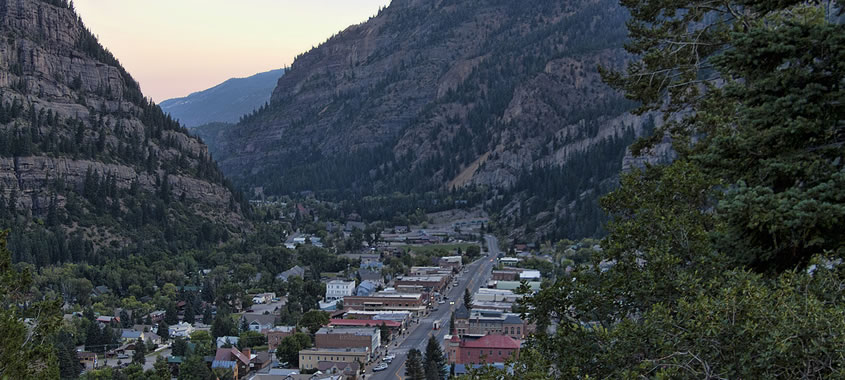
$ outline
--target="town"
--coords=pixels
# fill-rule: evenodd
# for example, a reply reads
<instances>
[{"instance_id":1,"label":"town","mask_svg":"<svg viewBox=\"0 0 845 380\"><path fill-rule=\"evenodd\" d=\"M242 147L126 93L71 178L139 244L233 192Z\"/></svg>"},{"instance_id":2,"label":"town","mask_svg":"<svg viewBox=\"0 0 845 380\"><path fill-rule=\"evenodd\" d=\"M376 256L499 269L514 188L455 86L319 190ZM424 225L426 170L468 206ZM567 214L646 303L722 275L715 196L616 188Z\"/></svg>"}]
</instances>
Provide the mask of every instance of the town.
<instances>
[{"instance_id":1,"label":"town","mask_svg":"<svg viewBox=\"0 0 845 380\"><path fill-rule=\"evenodd\" d=\"M522 260L534 256L525 244L507 254L500 249L498 241L493 235L483 235L485 218L448 222L447 227L423 229L399 226L384 230L379 238L361 249L337 255L341 259L358 266L337 272L312 273L313 267L296 265L276 274L275 281L286 284L287 294L265 291L244 294L248 302L238 299L230 303L216 304L202 292L219 291L191 285L176 287L178 301L171 310L157 310L141 317L129 315L126 309L115 310L114 315L95 315L99 331L116 331L120 338L119 343L93 350L96 346L78 348L77 355L85 371L127 367L131 363L140 363L145 370L154 369L174 378L182 378L179 373L206 368L221 378L270 380L297 379L402 379L406 373L409 357L436 347L442 358L438 366L449 376L459 376L484 364L504 368L508 361L518 359L522 343L536 329L521 317L518 305L520 298L540 290L542 276L540 270L519 267ZM293 305L301 302L303 279L319 275L321 293L315 309L303 309L298 324L285 324L292 318L284 316ZM323 249L321 238L313 234L292 233L284 244L290 250ZM403 255L415 255L415 250L429 265L410 265L398 274L385 269L388 263ZM366 227L363 223L349 222L343 227L348 238ZM92 289L92 297L109 294L108 287L99 286ZM65 319L86 318L81 313L66 315ZM145 322L130 325L120 318ZM547 261L552 259L538 256L534 261ZM473 236L481 237L475 241L462 240ZM211 275L206 269L199 275Z\"/></svg>"}]
</instances>

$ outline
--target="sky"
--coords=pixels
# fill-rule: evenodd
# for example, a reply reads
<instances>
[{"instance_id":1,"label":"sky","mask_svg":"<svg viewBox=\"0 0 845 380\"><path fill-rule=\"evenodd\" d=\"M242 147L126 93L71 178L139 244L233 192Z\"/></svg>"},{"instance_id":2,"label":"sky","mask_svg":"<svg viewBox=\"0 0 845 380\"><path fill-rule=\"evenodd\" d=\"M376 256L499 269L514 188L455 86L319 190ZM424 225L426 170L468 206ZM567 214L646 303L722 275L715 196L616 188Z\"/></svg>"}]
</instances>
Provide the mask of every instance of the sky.
<instances>
[{"instance_id":1,"label":"sky","mask_svg":"<svg viewBox=\"0 0 845 380\"><path fill-rule=\"evenodd\" d=\"M145 95L157 102L203 90L234 77L243 77L291 65L295 56L308 50L349 26L363 22L389 4L389 0L97 0L74 0L75 7L85 24L116 57L127 70L140 84Z\"/></svg>"}]
</instances>

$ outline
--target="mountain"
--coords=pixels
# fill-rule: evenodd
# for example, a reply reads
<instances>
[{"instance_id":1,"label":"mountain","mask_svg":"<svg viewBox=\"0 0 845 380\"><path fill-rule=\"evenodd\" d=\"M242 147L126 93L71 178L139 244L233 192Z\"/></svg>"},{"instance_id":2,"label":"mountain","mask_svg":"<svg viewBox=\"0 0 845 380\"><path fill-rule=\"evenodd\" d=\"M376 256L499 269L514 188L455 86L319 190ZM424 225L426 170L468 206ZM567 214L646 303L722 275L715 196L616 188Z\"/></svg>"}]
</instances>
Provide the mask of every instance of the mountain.
<instances>
[{"instance_id":1,"label":"mountain","mask_svg":"<svg viewBox=\"0 0 845 380\"><path fill-rule=\"evenodd\" d=\"M311 190L333 197L482 188L491 208L510 226L528 226L534 236L595 235L603 217L595 203L597 196L613 187L628 145L655 124L650 116L634 116L627 112L635 105L602 83L597 66L623 68L628 58L622 47L625 41L627 12L614 0L525 1L495 0L396 0L367 22L347 28L324 43L298 57L274 90L270 105L245 118L238 126L223 129L213 148L222 170L246 190L261 188L267 194Z\"/></svg>"},{"instance_id":2,"label":"mountain","mask_svg":"<svg viewBox=\"0 0 845 380\"><path fill-rule=\"evenodd\" d=\"M0 151L0 229L11 228L10 245L16 256L15 260L43 264L73 261L102 262L106 256L196 248L219 242L250 228L237 193L233 193L203 144L142 94L138 84L85 26L65 0L17 0L0 2Z\"/></svg>"},{"instance_id":3,"label":"mountain","mask_svg":"<svg viewBox=\"0 0 845 380\"><path fill-rule=\"evenodd\" d=\"M159 105L163 111L189 128L215 122L236 123L242 115L248 114L268 102L272 93L279 79L284 73L284 68L261 73L245 78L233 78L209 89L193 93L185 97L170 99L160 102Z\"/></svg>"}]
</instances>

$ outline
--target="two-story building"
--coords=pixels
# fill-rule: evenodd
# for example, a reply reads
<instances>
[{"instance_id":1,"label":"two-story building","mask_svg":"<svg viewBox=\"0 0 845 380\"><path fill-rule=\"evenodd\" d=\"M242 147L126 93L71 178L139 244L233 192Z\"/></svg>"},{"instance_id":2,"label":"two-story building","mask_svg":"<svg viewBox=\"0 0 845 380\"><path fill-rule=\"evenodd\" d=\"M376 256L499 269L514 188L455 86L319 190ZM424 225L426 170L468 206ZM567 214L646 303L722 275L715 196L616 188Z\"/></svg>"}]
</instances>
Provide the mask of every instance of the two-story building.
<instances>
[{"instance_id":1,"label":"two-story building","mask_svg":"<svg viewBox=\"0 0 845 380\"><path fill-rule=\"evenodd\" d=\"M368 361L380 347L381 341L380 329L375 327L338 327L330 326L324 327L317 331L315 335L315 347L320 348L365 348L369 354Z\"/></svg>"},{"instance_id":2,"label":"two-story building","mask_svg":"<svg viewBox=\"0 0 845 380\"><path fill-rule=\"evenodd\" d=\"M321 363L353 363L357 362L366 364L370 355L366 348L310 348L299 351L299 368L302 370L308 370L319 369Z\"/></svg>"},{"instance_id":3,"label":"two-story building","mask_svg":"<svg viewBox=\"0 0 845 380\"><path fill-rule=\"evenodd\" d=\"M529 324L522 320L518 314L505 312L494 310L482 310L474 309L470 311L462 305L455 311L455 330L453 334L463 337L466 336L505 335L520 341L525 339L526 336L534 331L534 326Z\"/></svg>"},{"instance_id":4,"label":"two-story building","mask_svg":"<svg viewBox=\"0 0 845 380\"><path fill-rule=\"evenodd\" d=\"M407 311L417 315L424 313L426 309L426 305L422 294L406 294L378 292L368 296L350 296L344 298L344 305L348 308L369 311L394 310L401 311Z\"/></svg>"},{"instance_id":5,"label":"two-story building","mask_svg":"<svg viewBox=\"0 0 845 380\"><path fill-rule=\"evenodd\" d=\"M351 296L355 293L355 281L332 280L327 283L326 290L325 301L335 301L344 299L344 297Z\"/></svg>"},{"instance_id":6,"label":"two-story building","mask_svg":"<svg viewBox=\"0 0 845 380\"><path fill-rule=\"evenodd\" d=\"M474 338L466 337L462 338L457 335L447 335L447 353L448 363L453 364L463 364L465 365L480 364L503 363L510 359L518 359L521 342L505 335L488 335L478 338Z\"/></svg>"},{"instance_id":7,"label":"two-story building","mask_svg":"<svg viewBox=\"0 0 845 380\"><path fill-rule=\"evenodd\" d=\"M271 350L275 350L284 338L288 336L293 335L296 331L295 326L277 326L270 329L265 329L261 331L267 339L268 348Z\"/></svg>"}]
</instances>

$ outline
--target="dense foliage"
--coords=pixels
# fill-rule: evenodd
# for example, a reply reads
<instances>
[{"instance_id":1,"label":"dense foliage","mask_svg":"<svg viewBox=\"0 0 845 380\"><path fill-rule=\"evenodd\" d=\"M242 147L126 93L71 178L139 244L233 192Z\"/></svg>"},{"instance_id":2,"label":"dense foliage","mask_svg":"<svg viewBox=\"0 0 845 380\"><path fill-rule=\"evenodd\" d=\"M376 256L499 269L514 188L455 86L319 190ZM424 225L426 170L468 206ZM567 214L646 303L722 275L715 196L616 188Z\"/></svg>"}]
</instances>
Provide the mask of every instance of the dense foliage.
<instances>
[{"instance_id":1,"label":"dense foliage","mask_svg":"<svg viewBox=\"0 0 845 380\"><path fill-rule=\"evenodd\" d=\"M517 378L557 377L592 378L837 378L845 376L845 361L841 354L845 324L844 266L845 238L836 226L845 214L843 191L843 98L845 25L835 21L837 8L795 1L729 1L714 8L697 1L666 2L633 0L622 1L632 12L630 50L642 56L625 74L606 72L608 81L650 108L682 112L653 138L637 145L646 150L665 133L671 135L680 158L673 163L625 173L620 187L601 202L612 218L600 253L525 303L540 332L530 346L541 355L517 360L514 375L491 370L479 371L476 377ZM559 324L554 334L544 332L550 324Z\"/></svg>"}]
</instances>

